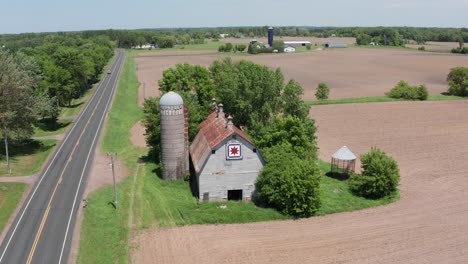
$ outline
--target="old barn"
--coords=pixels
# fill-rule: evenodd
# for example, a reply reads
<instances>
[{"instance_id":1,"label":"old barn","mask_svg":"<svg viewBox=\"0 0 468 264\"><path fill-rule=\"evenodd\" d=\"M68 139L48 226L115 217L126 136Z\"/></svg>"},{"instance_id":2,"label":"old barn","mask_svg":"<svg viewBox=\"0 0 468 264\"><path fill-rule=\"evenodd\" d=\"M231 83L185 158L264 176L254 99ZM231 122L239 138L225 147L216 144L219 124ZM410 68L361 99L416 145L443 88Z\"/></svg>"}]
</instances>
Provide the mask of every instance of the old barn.
<instances>
[{"instance_id":1,"label":"old barn","mask_svg":"<svg viewBox=\"0 0 468 264\"><path fill-rule=\"evenodd\" d=\"M196 136L190 147L190 155L197 179L198 191L200 201L233 200L250 200L255 189L255 181L264 163L262 157L246 134L232 123L232 117L225 117L223 110L223 106L220 104L217 109L210 114L205 121L201 123L200 131Z\"/></svg>"}]
</instances>

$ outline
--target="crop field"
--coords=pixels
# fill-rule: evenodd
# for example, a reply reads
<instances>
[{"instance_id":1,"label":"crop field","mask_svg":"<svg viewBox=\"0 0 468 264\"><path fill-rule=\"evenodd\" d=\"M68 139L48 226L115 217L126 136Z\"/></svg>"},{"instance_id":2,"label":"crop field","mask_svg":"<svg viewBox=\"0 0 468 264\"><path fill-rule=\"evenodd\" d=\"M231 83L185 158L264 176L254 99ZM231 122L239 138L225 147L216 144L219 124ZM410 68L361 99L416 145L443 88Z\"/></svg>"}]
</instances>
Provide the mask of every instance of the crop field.
<instances>
[{"instance_id":1,"label":"crop field","mask_svg":"<svg viewBox=\"0 0 468 264\"><path fill-rule=\"evenodd\" d=\"M400 201L392 204L358 211L315 217L308 219L225 225L198 225L165 229L152 228L134 237L131 258L134 263L190 263L195 262L216 263L468 263L468 225L466 221L468 217L468 171L464 163L468 154L468 123L465 116L468 111L468 101L464 100L448 101L408 102L388 102L330 105L312 105L310 115L316 120L320 159L328 161L332 153L345 144L358 156L377 146L396 159L401 169ZM432 96L447 91L446 77L451 67L468 66L466 56L418 51L407 49L377 49L355 48L316 51L293 54L275 54L252 56L232 56L233 60L246 59L275 68L279 66L287 79L293 78L301 83L305 91L304 101L315 100L314 93L318 82L326 82L331 89L330 99L382 96L401 79L416 85L425 84ZM224 54L185 50L177 51L140 54L135 60L138 66L138 77L141 84L145 83L145 90L140 86L140 104L144 96L159 95L157 81L162 77L162 71L181 62L208 65L214 60L225 58Z\"/></svg>"},{"instance_id":2,"label":"crop field","mask_svg":"<svg viewBox=\"0 0 468 264\"><path fill-rule=\"evenodd\" d=\"M398 102L313 106L310 115L316 119L318 127L318 141L321 159L328 160L333 151L346 144L357 156L366 152L374 145L380 148L398 160L401 172L400 201L389 205L364 210L299 220L279 221L247 224L191 226L145 232L135 238L137 244L132 257L135 263L191 263L195 262L212 263L466 263L468 259L468 223L468 191L467 169L465 163L468 151L463 142L468 142L468 125L465 114L468 110L468 101L445 101L441 102Z\"/></svg>"},{"instance_id":3,"label":"crop field","mask_svg":"<svg viewBox=\"0 0 468 264\"><path fill-rule=\"evenodd\" d=\"M375 48L351 48L347 49L337 49L321 50L292 54L238 55L232 56L233 60L247 59L274 68L280 67L286 79L295 79L301 84L305 91L304 100L308 101L315 100L315 91L319 82L325 82L330 88L330 99L382 96L397 84L399 80L404 80L413 85L425 84L431 95L438 95L447 90L446 78L451 68L458 66L468 66L467 57L462 55L425 52L407 49ZM138 69L138 78L145 89L140 89L140 102L143 96L154 96L158 94L158 81L162 76L162 72L178 63L188 63L208 66L215 60L222 59L232 53L222 54L212 51L199 51L180 50L174 51L145 52L135 59Z\"/></svg>"}]
</instances>

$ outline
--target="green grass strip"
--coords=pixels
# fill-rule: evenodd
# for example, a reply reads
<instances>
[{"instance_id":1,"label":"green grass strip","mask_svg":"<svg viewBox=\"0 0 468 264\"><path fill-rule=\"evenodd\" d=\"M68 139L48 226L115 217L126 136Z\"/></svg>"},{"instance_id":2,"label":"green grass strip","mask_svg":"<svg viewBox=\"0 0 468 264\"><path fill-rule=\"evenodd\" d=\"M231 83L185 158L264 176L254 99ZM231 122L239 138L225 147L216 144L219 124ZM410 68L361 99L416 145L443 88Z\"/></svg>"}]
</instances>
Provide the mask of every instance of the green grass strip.
<instances>
[{"instance_id":1,"label":"green grass strip","mask_svg":"<svg viewBox=\"0 0 468 264\"><path fill-rule=\"evenodd\" d=\"M17 206L19 201L21 198L26 188L26 184L22 183L0 183L0 232L2 232L9 219Z\"/></svg>"},{"instance_id":2,"label":"green grass strip","mask_svg":"<svg viewBox=\"0 0 468 264\"><path fill-rule=\"evenodd\" d=\"M392 98L385 96L379 96L375 97L367 97L355 98L333 99L325 100L307 101L306 104L311 106L316 105L340 104L359 103L383 102L406 101L411 101L413 100L398 99ZM447 95L430 95L427 101L436 101L459 100L465 100L468 98L464 97Z\"/></svg>"},{"instance_id":3,"label":"green grass strip","mask_svg":"<svg viewBox=\"0 0 468 264\"><path fill-rule=\"evenodd\" d=\"M10 142L9 147L10 160L12 175L10 176L27 176L32 175L38 173L40 169L46 160L49 155L55 148L57 141L55 140L34 140L29 142L21 144L17 143ZM6 161L6 157L2 154L0 157L0 176L8 176L8 173ZM0 147L3 151L5 149L3 141L0 143Z\"/></svg>"}]
</instances>

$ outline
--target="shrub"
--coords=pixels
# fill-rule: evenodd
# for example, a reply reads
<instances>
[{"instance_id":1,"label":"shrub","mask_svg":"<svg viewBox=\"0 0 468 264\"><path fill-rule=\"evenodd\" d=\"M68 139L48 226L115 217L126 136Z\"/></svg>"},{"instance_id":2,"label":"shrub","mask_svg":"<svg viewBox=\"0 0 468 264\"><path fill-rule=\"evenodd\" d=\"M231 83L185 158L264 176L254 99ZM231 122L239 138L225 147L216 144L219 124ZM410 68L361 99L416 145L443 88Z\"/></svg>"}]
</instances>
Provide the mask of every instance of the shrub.
<instances>
[{"instance_id":1,"label":"shrub","mask_svg":"<svg viewBox=\"0 0 468 264\"><path fill-rule=\"evenodd\" d=\"M447 79L449 86L448 93L452 95L463 96L468 96L468 67L456 67L451 69L450 73L448 74Z\"/></svg>"},{"instance_id":2,"label":"shrub","mask_svg":"<svg viewBox=\"0 0 468 264\"><path fill-rule=\"evenodd\" d=\"M283 145L277 145L264 151L266 163L257 179L256 186L260 199L262 199L269 205L275 208L282 213L297 217L308 217L313 215L321 206L319 186L320 178L320 171L315 161L299 159L290 147Z\"/></svg>"},{"instance_id":3,"label":"shrub","mask_svg":"<svg viewBox=\"0 0 468 264\"><path fill-rule=\"evenodd\" d=\"M318 88L317 86L317 90L315 94L315 95L318 100L324 100L328 99L329 93L330 91L328 87L325 83L319 83Z\"/></svg>"},{"instance_id":4,"label":"shrub","mask_svg":"<svg viewBox=\"0 0 468 264\"><path fill-rule=\"evenodd\" d=\"M401 81L385 95L389 96L388 97L400 99L415 100L427 100L428 96L428 92L426 87L425 86L425 85L416 86L412 86L408 84L408 83L404 81Z\"/></svg>"},{"instance_id":5,"label":"shrub","mask_svg":"<svg viewBox=\"0 0 468 264\"><path fill-rule=\"evenodd\" d=\"M307 44L306 47L307 50L311 50L311 44Z\"/></svg>"},{"instance_id":6,"label":"shrub","mask_svg":"<svg viewBox=\"0 0 468 264\"><path fill-rule=\"evenodd\" d=\"M422 46L418 47L418 50L423 51L425 51L425 46Z\"/></svg>"},{"instance_id":7,"label":"shrub","mask_svg":"<svg viewBox=\"0 0 468 264\"><path fill-rule=\"evenodd\" d=\"M218 51L221 52L231 52L232 48L233 50L233 45L230 43L226 43L225 45L221 45L218 47Z\"/></svg>"},{"instance_id":8,"label":"shrub","mask_svg":"<svg viewBox=\"0 0 468 264\"><path fill-rule=\"evenodd\" d=\"M349 187L354 194L368 198L375 199L384 197L394 193L397 189L400 177L399 174L399 169L396 161L391 157L385 154L384 152L377 148L372 148L368 153L361 156L362 175L354 175L350 178Z\"/></svg>"},{"instance_id":9,"label":"shrub","mask_svg":"<svg viewBox=\"0 0 468 264\"><path fill-rule=\"evenodd\" d=\"M248 53L251 54L258 54L259 52L259 47L258 49L257 44L249 44L248 49Z\"/></svg>"},{"instance_id":10,"label":"shrub","mask_svg":"<svg viewBox=\"0 0 468 264\"><path fill-rule=\"evenodd\" d=\"M238 52L243 52L247 47L247 46L243 44L239 44L235 46L235 50L240 51Z\"/></svg>"}]
</instances>

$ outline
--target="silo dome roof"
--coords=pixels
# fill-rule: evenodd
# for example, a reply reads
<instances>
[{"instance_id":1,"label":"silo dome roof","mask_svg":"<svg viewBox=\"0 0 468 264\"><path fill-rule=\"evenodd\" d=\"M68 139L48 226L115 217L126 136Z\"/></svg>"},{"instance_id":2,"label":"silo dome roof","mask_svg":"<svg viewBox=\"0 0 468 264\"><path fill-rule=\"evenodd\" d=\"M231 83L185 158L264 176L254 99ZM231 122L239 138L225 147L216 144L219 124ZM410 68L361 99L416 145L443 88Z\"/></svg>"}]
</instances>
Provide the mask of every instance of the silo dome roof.
<instances>
[{"instance_id":1,"label":"silo dome roof","mask_svg":"<svg viewBox=\"0 0 468 264\"><path fill-rule=\"evenodd\" d=\"M162 96L160 100L160 105L164 106L183 105L183 101L182 97L178 94L172 91L170 91Z\"/></svg>"}]
</instances>

